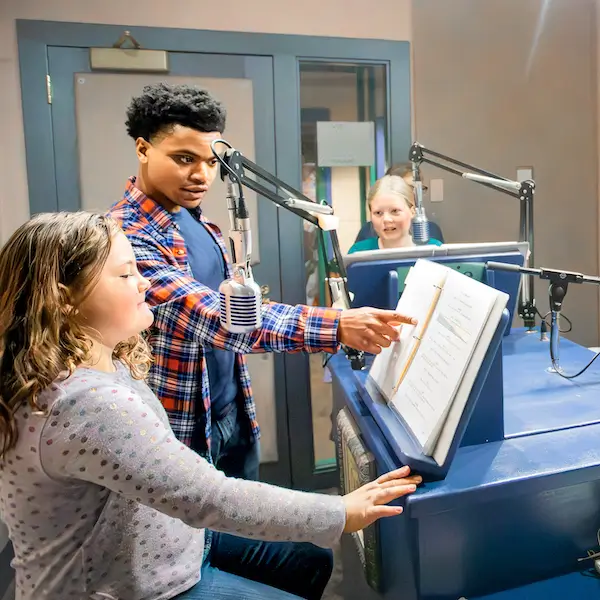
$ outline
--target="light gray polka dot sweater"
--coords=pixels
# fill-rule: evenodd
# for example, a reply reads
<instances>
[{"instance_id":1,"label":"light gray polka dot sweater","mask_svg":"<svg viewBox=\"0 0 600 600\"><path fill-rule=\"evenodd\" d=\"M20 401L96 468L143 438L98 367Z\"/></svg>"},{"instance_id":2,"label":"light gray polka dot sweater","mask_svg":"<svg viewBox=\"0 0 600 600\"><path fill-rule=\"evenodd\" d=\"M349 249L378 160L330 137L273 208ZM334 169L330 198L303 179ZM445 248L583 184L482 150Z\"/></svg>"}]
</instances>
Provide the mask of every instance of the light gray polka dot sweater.
<instances>
[{"instance_id":1,"label":"light gray polka dot sweater","mask_svg":"<svg viewBox=\"0 0 600 600\"><path fill-rule=\"evenodd\" d=\"M114 375L80 368L74 375L51 386L42 396L46 415L32 414L30 407L21 407L17 413L19 436L17 446L0 461L0 514L7 525L14 545L18 600L111 600L159 600L171 598L193 586L199 579L203 553L205 527L259 539L308 541L328 547L341 535L346 520L342 498L291 491L255 482L227 478L175 438L162 405L146 385L132 379L123 364Z\"/></svg>"}]
</instances>

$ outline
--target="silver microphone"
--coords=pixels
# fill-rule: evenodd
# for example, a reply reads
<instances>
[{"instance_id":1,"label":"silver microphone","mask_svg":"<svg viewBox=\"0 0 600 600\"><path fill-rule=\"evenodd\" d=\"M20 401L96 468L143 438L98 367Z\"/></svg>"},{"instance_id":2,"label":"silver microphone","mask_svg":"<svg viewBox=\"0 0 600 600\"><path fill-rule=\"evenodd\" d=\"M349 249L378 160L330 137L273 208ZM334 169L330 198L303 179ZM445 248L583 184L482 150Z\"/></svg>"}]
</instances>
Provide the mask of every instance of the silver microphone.
<instances>
[{"instance_id":1,"label":"silver microphone","mask_svg":"<svg viewBox=\"0 0 600 600\"><path fill-rule=\"evenodd\" d=\"M239 195L236 190L236 186L228 173L227 178L227 201L230 223L229 240L233 274L231 278L223 281L219 287L220 301L220 321L222 326L231 333L248 333L260 328L262 324L261 306L262 302L261 289L254 280L250 264L252 248L250 221L242 190L239 184Z\"/></svg>"},{"instance_id":2,"label":"silver microphone","mask_svg":"<svg viewBox=\"0 0 600 600\"><path fill-rule=\"evenodd\" d=\"M418 244L425 244L430 240L429 226L429 222L426 216L423 204L423 190L419 166L417 162L412 162L413 185L413 189L415 208L415 214L412 220L413 240Z\"/></svg>"}]
</instances>

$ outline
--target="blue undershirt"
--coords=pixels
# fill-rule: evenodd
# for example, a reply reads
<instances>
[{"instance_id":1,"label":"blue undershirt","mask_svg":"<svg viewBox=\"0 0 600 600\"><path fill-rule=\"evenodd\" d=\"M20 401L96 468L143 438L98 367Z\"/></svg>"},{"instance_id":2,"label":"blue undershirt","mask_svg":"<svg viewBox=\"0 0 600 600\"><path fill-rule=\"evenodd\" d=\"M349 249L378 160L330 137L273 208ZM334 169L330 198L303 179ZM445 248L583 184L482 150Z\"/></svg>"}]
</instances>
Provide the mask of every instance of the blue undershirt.
<instances>
[{"instance_id":1,"label":"blue undershirt","mask_svg":"<svg viewBox=\"0 0 600 600\"><path fill-rule=\"evenodd\" d=\"M177 212L172 213L173 219L178 226L185 243L188 255L188 259L194 279L213 290L218 291L219 286L226 277L224 260L219 246L207 228L200 222L184 207ZM212 419L216 420L228 412L231 404L236 399L238 388L235 373L235 353L211 347L205 345L204 350L210 385L211 409Z\"/></svg>"}]
</instances>

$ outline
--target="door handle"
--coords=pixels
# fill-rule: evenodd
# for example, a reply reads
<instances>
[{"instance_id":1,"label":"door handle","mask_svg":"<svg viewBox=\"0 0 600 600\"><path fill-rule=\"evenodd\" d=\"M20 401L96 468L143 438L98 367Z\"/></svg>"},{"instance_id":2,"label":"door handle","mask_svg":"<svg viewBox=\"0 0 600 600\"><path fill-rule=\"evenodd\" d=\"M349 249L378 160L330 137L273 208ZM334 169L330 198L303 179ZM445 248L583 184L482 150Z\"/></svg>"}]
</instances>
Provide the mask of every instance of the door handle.
<instances>
[{"instance_id":1,"label":"door handle","mask_svg":"<svg viewBox=\"0 0 600 600\"><path fill-rule=\"evenodd\" d=\"M270 302L270 298L268 296L270 293L270 289L269 285L261 285L260 288L262 298L262 302L265 303Z\"/></svg>"}]
</instances>

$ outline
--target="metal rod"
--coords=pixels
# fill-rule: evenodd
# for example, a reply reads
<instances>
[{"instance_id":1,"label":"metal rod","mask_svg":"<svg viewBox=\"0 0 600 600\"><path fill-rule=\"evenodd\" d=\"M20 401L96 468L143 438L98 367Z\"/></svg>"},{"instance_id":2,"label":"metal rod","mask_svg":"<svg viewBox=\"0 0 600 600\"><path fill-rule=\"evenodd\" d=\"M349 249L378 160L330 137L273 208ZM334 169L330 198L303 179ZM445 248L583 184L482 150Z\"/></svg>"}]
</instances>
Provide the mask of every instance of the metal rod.
<instances>
[{"instance_id":1,"label":"metal rod","mask_svg":"<svg viewBox=\"0 0 600 600\"><path fill-rule=\"evenodd\" d=\"M551 326L550 349L552 366L557 372L560 368L559 344L560 338L560 312L552 309L551 314Z\"/></svg>"},{"instance_id":2,"label":"metal rod","mask_svg":"<svg viewBox=\"0 0 600 600\"><path fill-rule=\"evenodd\" d=\"M463 173L464 172L460 170L447 165L445 165L424 157L421 162L423 162L459 176L462 178ZM489 188L495 190L499 191L505 194L516 198L520 197L520 193L509 190L504 189L492 184L483 182L477 182L478 184Z\"/></svg>"},{"instance_id":3,"label":"metal rod","mask_svg":"<svg viewBox=\"0 0 600 600\"><path fill-rule=\"evenodd\" d=\"M420 146L422 152L425 152L433 156L461 167L466 170L476 172L483 175L497 179L509 181L507 178L500 176L494 173L474 166L444 155L440 153L431 150L422 146Z\"/></svg>"}]
</instances>

